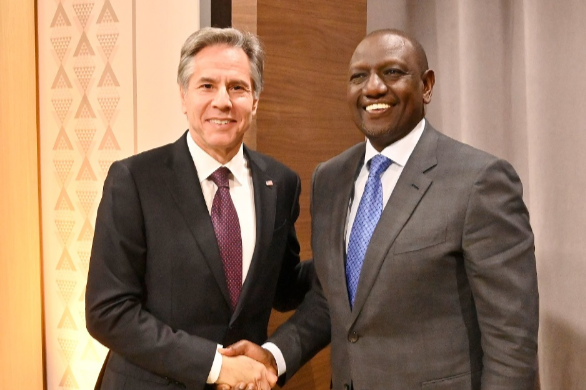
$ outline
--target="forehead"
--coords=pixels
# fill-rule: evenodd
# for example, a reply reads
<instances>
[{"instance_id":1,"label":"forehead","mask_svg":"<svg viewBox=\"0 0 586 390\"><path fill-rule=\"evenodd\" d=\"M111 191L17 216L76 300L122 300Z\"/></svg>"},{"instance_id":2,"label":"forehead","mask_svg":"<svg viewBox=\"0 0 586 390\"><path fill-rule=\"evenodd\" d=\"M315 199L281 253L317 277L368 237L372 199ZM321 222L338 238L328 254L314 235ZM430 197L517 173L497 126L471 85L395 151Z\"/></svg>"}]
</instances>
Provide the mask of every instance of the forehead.
<instances>
[{"instance_id":1,"label":"forehead","mask_svg":"<svg viewBox=\"0 0 586 390\"><path fill-rule=\"evenodd\" d=\"M202 76L212 73L216 75L229 75L243 77L250 79L251 75L250 61L247 55L242 49L225 44L218 44L205 47L196 54L193 59L194 69L193 75Z\"/></svg>"},{"instance_id":2,"label":"forehead","mask_svg":"<svg viewBox=\"0 0 586 390\"><path fill-rule=\"evenodd\" d=\"M350 61L350 67L376 67L384 65L390 62L402 63L403 65L411 67L418 67L417 54L412 44L407 38L390 33L384 34L377 34L366 37L357 47Z\"/></svg>"}]
</instances>

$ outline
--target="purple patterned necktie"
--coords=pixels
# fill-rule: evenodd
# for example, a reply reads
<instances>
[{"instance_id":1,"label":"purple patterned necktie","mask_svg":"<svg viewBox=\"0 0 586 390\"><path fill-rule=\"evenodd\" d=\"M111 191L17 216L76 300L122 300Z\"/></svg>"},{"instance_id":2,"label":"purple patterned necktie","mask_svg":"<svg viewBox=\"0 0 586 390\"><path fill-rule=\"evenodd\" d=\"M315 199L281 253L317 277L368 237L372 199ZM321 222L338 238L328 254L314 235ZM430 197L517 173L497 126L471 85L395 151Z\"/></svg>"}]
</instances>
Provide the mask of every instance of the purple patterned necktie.
<instances>
[{"instance_id":1,"label":"purple patterned necktie","mask_svg":"<svg viewBox=\"0 0 586 390\"><path fill-rule=\"evenodd\" d=\"M228 178L230 173L229 169L225 167L220 167L215 172L210 175L209 179L216 184L218 188L213 200L211 212L211 218L217 240L225 274L233 310L236 307L242 286L242 244L241 231L238 216L230 195Z\"/></svg>"}]
</instances>

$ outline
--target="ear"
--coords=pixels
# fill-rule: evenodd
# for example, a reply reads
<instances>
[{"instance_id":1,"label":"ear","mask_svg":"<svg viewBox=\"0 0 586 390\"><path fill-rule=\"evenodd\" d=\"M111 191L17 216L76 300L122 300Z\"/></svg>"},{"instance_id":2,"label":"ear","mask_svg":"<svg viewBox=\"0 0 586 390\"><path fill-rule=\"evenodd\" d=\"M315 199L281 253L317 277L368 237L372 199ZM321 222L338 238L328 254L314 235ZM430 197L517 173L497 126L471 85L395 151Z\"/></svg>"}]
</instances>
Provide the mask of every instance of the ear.
<instances>
[{"instance_id":1,"label":"ear","mask_svg":"<svg viewBox=\"0 0 586 390\"><path fill-rule=\"evenodd\" d=\"M256 115L258 104L259 99L253 97L252 114L253 116Z\"/></svg>"},{"instance_id":2,"label":"ear","mask_svg":"<svg viewBox=\"0 0 586 390\"><path fill-rule=\"evenodd\" d=\"M429 104L431 101L432 93L435 82L435 75L433 70L429 69L422 74L423 92L423 100L424 104Z\"/></svg>"},{"instance_id":3,"label":"ear","mask_svg":"<svg viewBox=\"0 0 586 390\"><path fill-rule=\"evenodd\" d=\"M184 91L182 86L179 85L179 92L181 104L182 113L187 114L187 109L185 99L186 92Z\"/></svg>"}]
</instances>

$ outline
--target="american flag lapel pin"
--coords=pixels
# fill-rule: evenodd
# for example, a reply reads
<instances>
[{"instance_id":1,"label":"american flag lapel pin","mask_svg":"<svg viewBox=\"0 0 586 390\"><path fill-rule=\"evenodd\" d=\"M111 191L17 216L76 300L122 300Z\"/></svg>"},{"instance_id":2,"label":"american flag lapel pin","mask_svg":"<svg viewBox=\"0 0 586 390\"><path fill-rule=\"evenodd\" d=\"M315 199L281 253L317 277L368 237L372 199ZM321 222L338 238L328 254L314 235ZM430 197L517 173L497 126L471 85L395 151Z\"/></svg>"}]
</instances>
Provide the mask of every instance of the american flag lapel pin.
<instances>
[{"instance_id":1,"label":"american flag lapel pin","mask_svg":"<svg viewBox=\"0 0 586 390\"><path fill-rule=\"evenodd\" d=\"M272 187L273 185L273 181L271 180L267 180L266 182L266 186L268 187Z\"/></svg>"}]
</instances>

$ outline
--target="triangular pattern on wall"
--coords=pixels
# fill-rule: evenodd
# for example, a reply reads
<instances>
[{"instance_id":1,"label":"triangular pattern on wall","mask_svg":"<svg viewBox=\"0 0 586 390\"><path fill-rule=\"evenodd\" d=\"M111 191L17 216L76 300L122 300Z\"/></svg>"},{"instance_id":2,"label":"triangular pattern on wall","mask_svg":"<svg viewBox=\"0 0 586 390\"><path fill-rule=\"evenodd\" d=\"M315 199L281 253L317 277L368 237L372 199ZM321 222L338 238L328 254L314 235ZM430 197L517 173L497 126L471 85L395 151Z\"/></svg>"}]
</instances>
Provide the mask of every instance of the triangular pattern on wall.
<instances>
[{"instance_id":1,"label":"triangular pattern on wall","mask_svg":"<svg viewBox=\"0 0 586 390\"><path fill-rule=\"evenodd\" d=\"M82 358L83 360L87 360L99 362L101 361L100 357L98 354L93 341L92 339L88 339L88 342L82 354Z\"/></svg>"},{"instance_id":2,"label":"triangular pattern on wall","mask_svg":"<svg viewBox=\"0 0 586 390\"><path fill-rule=\"evenodd\" d=\"M73 6L74 11L83 29L84 28L85 29L88 20L94 5L94 3L82 2L80 3L74 3Z\"/></svg>"},{"instance_id":3,"label":"triangular pattern on wall","mask_svg":"<svg viewBox=\"0 0 586 390\"><path fill-rule=\"evenodd\" d=\"M73 147L65 130L63 126L61 126L54 145L52 150L73 150Z\"/></svg>"},{"instance_id":4,"label":"triangular pattern on wall","mask_svg":"<svg viewBox=\"0 0 586 390\"><path fill-rule=\"evenodd\" d=\"M75 117L76 119L85 118L94 118L96 117L88 98L84 93L84 95L76 112Z\"/></svg>"},{"instance_id":5,"label":"triangular pattern on wall","mask_svg":"<svg viewBox=\"0 0 586 390\"><path fill-rule=\"evenodd\" d=\"M96 181L97 179L96 175L95 174L87 157L85 157L78 174L76 178L76 181Z\"/></svg>"},{"instance_id":6,"label":"triangular pattern on wall","mask_svg":"<svg viewBox=\"0 0 586 390\"><path fill-rule=\"evenodd\" d=\"M74 57L83 56L91 56L95 55L95 53L89 40L85 32L86 31L84 31L81 36L80 40L77 45L74 53Z\"/></svg>"},{"instance_id":7,"label":"triangular pattern on wall","mask_svg":"<svg viewBox=\"0 0 586 390\"><path fill-rule=\"evenodd\" d=\"M60 61L63 61L63 59L66 53L69 46L71 40L71 36L62 36L58 37L54 37L50 38L50 40L57 55Z\"/></svg>"},{"instance_id":8,"label":"triangular pattern on wall","mask_svg":"<svg viewBox=\"0 0 586 390\"><path fill-rule=\"evenodd\" d=\"M97 19L96 23L98 24L119 22L118 18L111 4L110 0L105 0L101 11Z\"/></svg>"},{"instance_id":9,"label":"triangular pattern on wall","mask_svg":"<svg viewBox=\"0 0 586 390\"><path fill-rule=\"evenodd\" d=\"M61 190L60 194L57 200L55 208L56 211L61 211L65 210L69 211L73 211L75 210L73 204L70 199L64 187L62 187Z\"/></svg>"},{"instance_id":10,"label":"triangular pattern on wall","mask_svg":"<svg viewBox=\"0 0 586 390\"><path fill-rule=\"evenodd\" d=\"M100 44L100 46L104 52L104 53L108 59L109 59L112 52L116 44L119 34L120 33L108 33L106 34L97 34L97 39Z\"/></svg>"},{"instance_id":11,"label":"triangular pattern on wall","mask_svg":"<svg viewBox=\"0 0 586 390\"><path fill-rule=\"evenodd\" d=\"M111 63L107 63L102 74L98 83L98 87L110 87L112 86L119 87L120 85L112 68L110 64Z\"/></svg>"},{"instance_id":12,"label":"triangular pattern on wall","mask_svg":"<svg viewBox=\"0 0 586 390\"><path fill-rule=\"evenodd\" d=\"M109 125L100 144L98 148L98 150L119 150L121 149L112 130L110 126Z\"/></svg>"},{"instance_id":13,"label":"triangular pattern on wall","mask_svg":"<svg viewBox=\"0 0 586 390\"><path fill-rule=\"evenodd\" d=\"M60 66L53 83L51 89L55 89L72 88L72 85L62 64Z\"/></svg>"},{"instance_id":14,"label":"triangular pattern on wall","mask_svg":"<svg viewBox=\"0 0 586 390\"><path fill-rule=\"evenodd\" d=\"M96 128L82 128L80 129L75 129L75 132L81 147L85 154L87 154L92 142L96 132Z\"/></svg>"},{"instance_id":15,"label":"triangular pattern on wall","mask_svg":"<svg viewBox=\"0 0 586 390\"><path fill-rule=\"evenodd\" d=\"M84 287L81 294L80 295L78 299L78 302L85 302L85 297L86 287ZM86 318L85 317L85 308L82 308L83 312L80 317Z\"/></svg>"},{"instance_id":16,"label":"triangular pattern on wall","mask_svg":"<svg viewBox=\"0 0 586 390\"><path fill-rule=\"evenodd\" d=\"M59 235L62 240L62 241L65 246L68 242L72 232L73 228L75 225L75 221L73 220L68 220L56 219L55 222Z\"/></svg>"},{"instance_id":17,"label":"triangular pattern on wall","mask_svg":"<svg viewBox=\"0 0 586 390\"><path fill-rule=\"evenodd\" d=\"M68 113L72 103L73 99L71 98L53 98L55 99L51 99L54 109L57 115L61 122L62 123L63 123L67 114Z\"/></svg>"},{"instance_id":18,"label":"triangular pattern on wall","mask_svg":"<svg viewBox=\"0 0 586 390\"><path fill-rule=\"evenodd\" d=\"M56 267L56 270L61 271L76 271L76 268L70 255L67 249L65 247L58 263Z\"/></svg>"},{"instance_id":19,"label":"triangular pattern on wall","mask_svg":"<svg viewBox=\"0 0 586 390\"><path fill-rule=\"evenodd\" d=\"M75 321L68 307L66 307L57 327L58 329L62 329L77 330L78 328L76 325Z\"/></svg>"},{"instance_id":20,"label":"triangular pattern on wall","mask_svg":"<svg viewBox=\"0 0 586 390\"><path fill-rule=\"evenodd\" d=\"M50 25L52 28L56 27L71 26L71 23L64 8L62 3L60 2L57 8L56 12Z\"/></svg>"},{"instance_id":21,"label":"triangular pattern on wall","mask_svg":"<svg viewBox=\"0 0 586 390\"><path fill-rule=\"evenodd\" d=\"M91 224L87 218L81 230L77 240L80 241L91 241L93 240L94 230Z\"/></svg>"},{"instance_id":22,"label":"triangular pattern on wall","mask_svg":"<svg viewBox=\"0 0 586 390\"><path fill-rule=\"evenodd\" d=\"M77 282L73 280L69 280L57 279L56 282L57 285L60 293L63 298L68 305L69 303L72 295L77 284Z\"/></svg>"},{"instance_id":23,"label":"triangular pattern on wall","mask_svg":"<svg viewBox=\"0 0 586 390\"><path fill-rule=\"evenodd\" d=\"M90 253L92 252L88 251L79 250L77 253L84 271L87 273L89 269Z\"/></svg>"},{"instance_id":24,"label":"triangular pattern on wall","mask_svg":"<svg viewBox=\"0 0 586 390\"><path fill-rule=\"evenodd\" d=\"M79 342L78 340L60 337L57 338L60 347L67 362L69 363L74 354L76 349Z\"/></svg>"},{"instance_id":25,"label":"triangular pattern on wall","mask_svg":"<svg viewBox=\"0 0 586 390\"><path fill-rule=\"evenodd\" d=\"M98 191L96 190L81 190L77 189L76 192L77 196L82 207L86 215L87 216L93 205L97 196Z\"/></svg>"},{"instance_id":26,"label":"triangular pattern on wall","mask_svg":"<svg viewBox=\"0 0 586 390\"><path fill-rule=\"evenodd\" d=\"M109 170L111 165L113 164L114 160L105 160L101 159L97 161L101 169L103 176L106 176Z\"/></svg>"},{"instance_id":27,"label":"triangular pattern on wall","mask_svg":"<svg viewBox=\"0 0 586 390\"><path fill-rule=\"evenodd\" d=\"M77 78L84 91L87 91L88 86L95 69L95 66L74 66L73 68Z\"/></svg>"},{"instance_id":28,"label":"triangular pattern on wall","mask_svg":"<svg viewBox=\"0 0 586 390\"><path fill-rule=\"evenodd\" d=\"M69 389L79 389L79 386L70 367L68 366L59 384L60 387L63 387Z\"/></svg>"},{"instance_id":29,"label":"triangular pattern on wall","mask_svg":"<svg viewBox=\"0 0 586 390\"><path fill-rule=\"evenodd\" d=\"M98 102L104 113L109 123L110 122L111 122L113 115L115 112L118 104L120 100L120 96L113 96L109 97L98 97Z\"/></svg>"},{"instance_id":30,"label":"triangular pattern on wall","mask_svg":"<svg viewBox=\"0 0 586 390\"><path fill-rule=\"evenodd\" d=\"M71 171L74 161L75 160L56 160L58 159L54 160L54 165L56 172L62 186L64 184Z\"/></svg>"}]
</instances>

